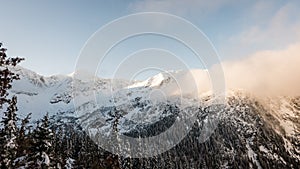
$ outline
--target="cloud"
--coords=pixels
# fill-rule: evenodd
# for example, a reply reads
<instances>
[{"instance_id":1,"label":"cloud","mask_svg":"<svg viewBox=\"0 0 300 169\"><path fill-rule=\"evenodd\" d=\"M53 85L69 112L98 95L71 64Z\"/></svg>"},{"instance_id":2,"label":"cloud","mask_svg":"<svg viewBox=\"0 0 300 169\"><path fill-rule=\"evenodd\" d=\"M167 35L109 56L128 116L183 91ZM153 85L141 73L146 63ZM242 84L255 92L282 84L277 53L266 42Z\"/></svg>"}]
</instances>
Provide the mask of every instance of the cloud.
<instances>
[{"instance_id":1,"label":"cloud","mask_svg":"<svg viewBox=\"0 0 300 169\"><path fill-rule=\"evenodd\" d=\"M261 51L254 54L242 60L236 61L231 61L223 62L222 65L224 70L225 78L227 89L241 89L261 95L284 95L299 96L300 94L300 51L300 42L289 46L285 49L281 50L271 50Z\"/></svg>"},{"instance_id":2,"label":"cloud","mask_svg":"<svg viewBox=\"0 0 300 169\"><path fill-rule=\"evenodd\" d=\"M248 6L244 6L231 0L225 1L218 0L214 1L194 0L183 1L179 0L142 0L131 4L129 8L136 12L147 11L153 11L168 12L179 15L185 15L201 17L211 14L219 10L226 5L232 4L234 9L241 7L242 9L237 18L231 18L237 20L232 24L233 30L223 30L222 23L216 24L224 34L230 34L219 36L223 38L217 47L220 54L226 58L239 58L239 60L231 61L223 61L222 64L224 71L227 89L241 89L261 95L290 95L295 96L300 94L300 24L299 1L285 1L282 3L270 1L252 1ZM204 83L202 80L200 85Z\"/></svg>"},{"instance_id":3,"label":"cloud","mask_svg":"<svg viewBox=\"0 0 300 169\"><path fill-rule=\"evenodd\" d=\"M233 58L239 57L242 55L249 54L258 51L263 50L282 49L286 47L287 45L298 42L300 38L300 33L299 6L297 1L292 1L280 6L276 11L274 5L264 2L257 2L254 6L252 10L248 13L249 17L245 19L247 19L249 23L239 32L234 34L228 38L228 42L222 46L220 50L222 55ZM269 13L268 16L264 16L264 12Z\"/></svg>"},{"instance_id":4,"label":"cloud","mask_svg":"<svg viewBox=\"0 0 300 169\"><path fill-rule=\"evenodd\" d=\"M225 54L237 55L233 58L244 58L236 61L226 61L222 63L225 75L227 88L230 89L243 89L247 91L261 95L283 95L300 96L300 67L300 30L299 9L294 0L290 2L285 4L275 11L269 19L256 20L255 24L244 30L240 33L231 37L226 47L232 50L228 53L225 52ZM252 14L260 12L258 11L266 11L271 8L269 4L263 3L257 3Z\"/></svg>"},{"instance_id":5,"label":"cloud","mask_svg":"<svg viewBox=\"0 0 300 169\"><path fill-rule=\"evenodd\" d=\"M255 25L244 31L239 35L239 39L240 38L242 43L250 45L253 44L260 44L268 42L272 42L274 39L276 42L276 44L272 44L270 45L275 45L279 43L281 42L285 43L297 40L297 37L293 35L295 34L292 32L297 32L297 26L299 26L299 21L294 18L295 16L300 17L296 14L297 8L296 9L293 3L288 3L280 8L265 26L263 24L261 25Z\"/></svg>"}]
</instances>

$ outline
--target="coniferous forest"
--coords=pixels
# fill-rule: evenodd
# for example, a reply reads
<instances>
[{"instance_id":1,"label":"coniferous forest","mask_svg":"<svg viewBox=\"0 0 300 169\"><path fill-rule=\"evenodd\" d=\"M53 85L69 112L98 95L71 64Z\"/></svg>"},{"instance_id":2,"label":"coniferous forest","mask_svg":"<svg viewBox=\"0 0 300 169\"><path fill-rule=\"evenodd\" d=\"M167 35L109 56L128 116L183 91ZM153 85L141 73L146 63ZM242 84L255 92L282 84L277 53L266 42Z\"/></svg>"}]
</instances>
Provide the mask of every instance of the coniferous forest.
<instances>
[{"instance_id":1,"label":"coniferous forest","mask_svg":"<svg viewBox=\"0 0 300 169\"><path fill-rule=\"evenodd\" d=\"M11 58L6 55L6 49L1 42L0 47L0 107L3 113L0 125L0 163L2 169L27 168L115 168L115 157L108 153L99 150L97 146L74 124L65 124L58 121L55 121L46 115L41 119L32 125L30 122L31 115L28 111L28 116L22 119L18 115L18 109L16 105L18 100L16 96L10 96L8 91L12 86L12 82L19 79L18 75L10 71L9 67L18 65L24 59L17 57Z\"/></svg>"},{"instance_id":2,"label":"coniferous forest","mask_svg":"<svg viewBox=\"0 0 300 169\"><path fill-rule=\"evenodd\" d=\"M14 81L20 80L20 76L9 69L16 66L24 59L19 57L8 57L2 43L0 43L0 108L1 112L0 131L0 163L1 169L37 169L64 168L69 169L74 168L117 169L154 168L160 169L163 168L196 168L212 168L299 168L300 162L298 158L299 154L299 140L277 133L272 125L276 122L271 114L257 101L250 98L241 98L238 94L228 98L227 106L219 106L197 107L193 109L197 114L198 123L195 123L185 138L179 143L168 151L150 158L125 158L111 153L103 149L97 145L74 119L65 121L54 116L49 116L47 112L40 112L47 115L36 121L31 120L32 112L20 112L17 107L18 99L17 97L9 93ZM171 114L154 123L147 126L142 126L125 134L134 137L140 137L156 135L159 131L163 131L169 126L173 124L175 119L181 110L176 106L167 104L163 104L162 114ZM224 114L221 118L213 134L204 142L199 142L203 125L203 120L210 112L215 110L220 111ZM119 121L124 112L118 112L115 108L107 109L110 118L108 119L111 125L111 129L118 132ZM138 99L134 99L135 106L143 108L148 103L140 103ZM292 100L291 104L295 106L295 110L300 110L298 106L298 100ZM291 147L285 147L288 140Z\"/></svg>"}]
</instances>

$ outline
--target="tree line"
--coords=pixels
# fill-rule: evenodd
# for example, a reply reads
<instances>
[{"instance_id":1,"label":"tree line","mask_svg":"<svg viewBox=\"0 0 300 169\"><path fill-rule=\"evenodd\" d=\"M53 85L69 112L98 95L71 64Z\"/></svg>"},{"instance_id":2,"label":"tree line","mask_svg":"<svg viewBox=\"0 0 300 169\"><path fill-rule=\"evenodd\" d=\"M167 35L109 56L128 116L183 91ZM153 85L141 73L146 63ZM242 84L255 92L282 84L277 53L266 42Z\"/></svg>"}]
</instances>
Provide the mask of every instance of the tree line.
<instances>
[{"instance_id":1,"label":"tree line","mask_svg":"<svg viewBox=\"0 0 300 169\"><path fill-rule=\"evenodd\" d=\"M34 124L30 123L31 116L30 112L25 118L19 118L17 104L17 96L11 96L8 91L11 89L13 81L21 79L18 75L11 71L10 67L18 65L24 59L19 57L8 57L6 53L7 49L0 42L0 104L1 116L2 118L0 122L0 165L1 169L28 168L111 168L118 168L118 162L117 157L103 150L99 149L97 145L92 142L85 132L81 130L80 126L73 123L65 123L50 117L46 114L43 118L39 120Z\"/></svg>"}]
</instances>

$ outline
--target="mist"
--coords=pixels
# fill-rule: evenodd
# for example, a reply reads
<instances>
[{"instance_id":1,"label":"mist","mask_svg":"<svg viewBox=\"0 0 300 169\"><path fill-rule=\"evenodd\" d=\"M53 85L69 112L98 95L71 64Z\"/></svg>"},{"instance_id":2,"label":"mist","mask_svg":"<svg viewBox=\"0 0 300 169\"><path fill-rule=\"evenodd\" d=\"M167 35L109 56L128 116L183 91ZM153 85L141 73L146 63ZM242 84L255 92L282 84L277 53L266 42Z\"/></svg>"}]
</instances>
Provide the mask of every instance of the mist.
<instances>
[{"instance_id":1,"label":"mist","mask_svg":"<svg viewBox=\"0 0 300 169\"><path fill-rule=\"evenodd\" d=\"M226 90L235 89L240 89L248 91L255 94L262 95L268 95L272 96L277 95L300 96L300 43L296 43L287 47L286 49L279 50L265 51L261 51L256 53L241 60L222 62L222 67L223 67L226 85Z\"/></svg>"}]
</instances>

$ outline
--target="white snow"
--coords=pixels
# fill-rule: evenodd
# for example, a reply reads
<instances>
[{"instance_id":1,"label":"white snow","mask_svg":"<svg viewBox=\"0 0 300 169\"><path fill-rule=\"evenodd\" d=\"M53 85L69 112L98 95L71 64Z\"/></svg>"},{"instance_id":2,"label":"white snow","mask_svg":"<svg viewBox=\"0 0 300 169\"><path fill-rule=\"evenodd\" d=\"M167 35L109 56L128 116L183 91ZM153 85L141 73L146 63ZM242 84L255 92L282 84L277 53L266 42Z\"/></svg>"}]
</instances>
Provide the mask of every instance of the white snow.
<instances>
[{"instance_id":1,"label":"white snow","mask_svg":"<svg viewBox=\"0 0 300 169\"><path fill-rule=\"evenodd\" d=\"M208 92L212 90L208 73L206 70L193 70L185 71L181 70L183 71L168 72L160 73L142 82L137 82L137 83L130 86L127 88L149 87L154 88L158 88L165 93L165 95L169 96L180 95L185 96L189 96L194 98L198 98L198 96L206 92Z\"/></svg>"},{"instance_id":2,"label":"white snow","mask_svg":"<svg viewBox=\"0 0 300 169\"><path fill-rule=\"evenodd\" d=\"M124 109L129 112L125 117L129 119L139 116L136 115L140 112L138 108L123 107L132 100L141 96L141 101L147 100L154 101L160 101L164 102L169 101L181 103L182 108L190 106L192 104L200 104L199 98L203 103L210 102L213 93L211 89L210 78L207 70L191 70L171 71L158 74L142 82L137 81L132 83L128 81L115 79L111 80L107 79L101 79L93 76L92 74L81 71L68 76L60 75L44 77L24 68L18 66L12 69L20 75L21 79L14 82L13 87L10 91L11 95L17 95L18 99L17 106L19 110L18 116L24 118L28 113L32 113L32 121L39 119L48 112L51 115L64 113L64 116L86 118L92 113L96 111L101 107L106 106L115 106ZM289 99L283 97L271 102L266 102L264 106L270 105L269 112L279 121L278 126L282 127L288 136L292 136L298 133L292 120L294 118L299 118L292 106ZM242 100L252 95L241 90L235 90L226 93L227 97L236 96ZM156 120L160 111L149 111L142 118L146 122ZM245 111L248 107L235 107L241 111ZM81 79L81 75L85 77L86 81ZM280 129L276 132L280 133Z\"/></svg>"},{"instance_id":3,"label":"white snow","mask_svg":"<svg viewBox=\"0 0 300 169\"><path fill-rule=\"evenodd\" d=\"M249 142L248 140L246 146L248 150L248 156L256 165L258 169L262 169L262 168L258 160L257 159L257 155L253 150L249 144Z\"/></svg>"},{"instance_id":4,"label":"white snow","mask_svg":"<svg viewBox=\"0 0 300 169\"><path fill-rule=\"evenodd\" d=\"M75 168L73 167L75 160L69 157L66 161L66 163L65 168L67 169L71 169Z\"/></svg>"},{"instance_id":5,"label":"white snow","mask_svg":"<svg viewBox=\"0 0 300 169\"><path fill-rule=\"evenodd\" d=\"M269 153L268 148L267 150L264 146L260 145L262 146L259 146L259 150L268 154Z\"/></svg>"},{"instance_id":6,"label":"white snow","mask_svg":"<svg viewBox=\"0 0 300 169\"><path fill-rule=\"evenodd\" d=\"M17 95L18 99L17 105L22 118L26 116L28 113L32 113L32 120L34 121L40 118L47 113L51 115L58 113L64 113L64 115L72 117L78 117L88 120L82 122L88 126L89 118L95 118L95 116L89 117L90 113L95 113L102 106L114 106L127 111L126 118L141 122L149 123L157 120L160 116L161 111L157 110L145 110L142 115L139 108L125 107L133 99L141 96L141 101L149 100L152 101L161 101L166 102L165 100L172 101L178 103L181 101L181 108L201 103L198 99L205 103L211 101L212 93L210 79L207 70L172 71L160 73L142 82L137 81L132 83L124 80L111 80L98 78L91 74L84 72L77 72L67 76L61 75L44 77L24 68L18 67L13 69L20 74L21 80L13 82L13 87L10 91L11 95ZM300 117L294 112L300 112L292 107L289 98L282 97L278 98L271 98L273 102L267 101L264 106L270 105L268 110L278 121L278 126L283 128L287 136L294 136L297 132L296 127L292 120ZM240 103L243 99L253 97L248 93L242 90L233 90L226 93L227 97L235 96L240 98ZM248 141L246 145L248 150L247 155L255 164L259 168L261 168L257 156L251 147L251 141ZM248 109L242 102L238 105L242 105L228 111L239 110L243 112ZM287 150L292 154L293 147L289 141L285 139L285 145ZM271 154L266 147L260 146L259 150L267 154ZM235 119L242 125L248 125L244 120ZM110 126L103 126L102 132L109 131ZM100 132L91 128L89 132L93 133ZM125 132L127 128L120 128L120 132ZM71 165L72 160L71 158L67 160ZM100 112L97 116L103 116ZM276 130L280 134L282 134L280 130ZM282 158L275 155L274 158ZM72 99L76 96L76 100ZM105 123L105 116L103 122Z\"/></svg>"},{"instance_id":7,"label":"white snow","mask_svg":"<svg viewBox=\"0 0 300 169\"><path fill-rule=\"evenodd\" d=\"M48 155L44 152L42 152L43 163L42 161L42 163L48 166L50 165L50 160Z\"/></svg>"}]
</instances>

